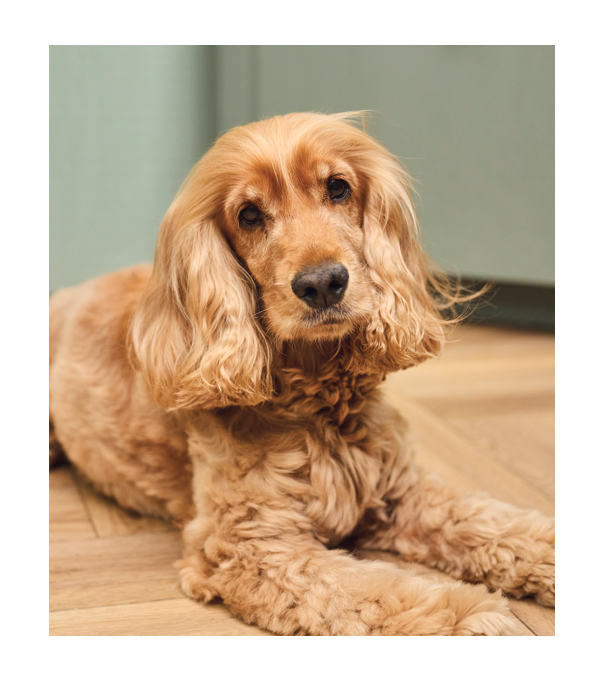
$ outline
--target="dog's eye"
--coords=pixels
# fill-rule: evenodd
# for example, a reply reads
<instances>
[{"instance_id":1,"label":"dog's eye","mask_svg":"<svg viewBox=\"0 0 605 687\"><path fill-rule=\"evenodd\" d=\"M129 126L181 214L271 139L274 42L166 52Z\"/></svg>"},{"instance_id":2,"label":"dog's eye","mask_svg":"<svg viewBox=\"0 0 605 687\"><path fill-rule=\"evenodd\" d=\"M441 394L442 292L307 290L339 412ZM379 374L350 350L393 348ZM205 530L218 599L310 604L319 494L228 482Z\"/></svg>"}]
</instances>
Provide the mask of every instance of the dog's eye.
<instances>
[{"instance_id":1,"label":"dog's eye","mask_svg":"<svg viewBox=\"0 0 605 687\"><path fill-rule=\"evenodd\" d=\"M261 218L261 214L259 210L256 206L251 205L246 207L240 212L239 217L240 222L246 226L250 227L255 225L259 222Z\"/></svg>"},{"instance_id":2,"label":"dog's eye","mask_svg":"<svg viewBox=\"0 0 605 687\"><path fill-rule=\"evenodd\" d=\"M331 200L340 201L347 197L350 192L350 188L347 182L342 179L337 178L329 181L328 184L328 189L329 195Z\"/></svg>"}]
</instances>

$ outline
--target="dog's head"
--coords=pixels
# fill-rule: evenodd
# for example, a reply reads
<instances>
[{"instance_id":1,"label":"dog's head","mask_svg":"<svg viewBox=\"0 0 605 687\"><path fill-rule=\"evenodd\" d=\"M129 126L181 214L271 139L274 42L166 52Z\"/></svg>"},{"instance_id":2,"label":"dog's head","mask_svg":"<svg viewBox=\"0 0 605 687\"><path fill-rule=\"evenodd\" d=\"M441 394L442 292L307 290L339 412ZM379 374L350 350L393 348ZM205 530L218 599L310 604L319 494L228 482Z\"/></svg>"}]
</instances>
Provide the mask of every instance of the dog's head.
<instances>
[{"instance_id":1,"label":"dog's head","mask_svg":"<svg viewBox=\"0 0 605 687\"><path fill-rule=\"evenodd\" d=\"M425 255L420 246L409 175L381 145L349 122L356 116L308 114L290 114L236 128L221 137L190 173L169 210L160 229L151 282L132 323L132 343L136 358L159 402L166 407L210 407L255 404L272 397L271 355L276 343L287 341L347 340L348 367L363 371L403 369L439 352L443 339L443 321L426 285L430 278Z\"/></svg>"}]
</instances>

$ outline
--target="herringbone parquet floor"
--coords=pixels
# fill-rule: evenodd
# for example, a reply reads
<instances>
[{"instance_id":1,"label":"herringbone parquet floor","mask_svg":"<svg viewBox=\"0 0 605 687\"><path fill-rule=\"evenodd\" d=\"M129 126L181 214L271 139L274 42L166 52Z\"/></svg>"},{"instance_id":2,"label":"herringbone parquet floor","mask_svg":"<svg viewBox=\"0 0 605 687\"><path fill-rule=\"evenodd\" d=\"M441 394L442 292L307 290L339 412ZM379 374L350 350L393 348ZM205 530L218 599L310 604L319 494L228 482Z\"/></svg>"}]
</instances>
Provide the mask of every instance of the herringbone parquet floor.
<instances>
[{"instance_id":1,"label":"herringbone parquet floor","mask_svg":"<svg viewBox=\"0 0 605 687\"><path fill-rule=\"evenodd\" d=\"M554 335L483 326L462 326L456 331L442 358L391 376L386 383L387 396L409 421L417 447L417 460L441 475L448 482L468 489L488 491L493 497L554 516ZM235 619L221 604L205 606L186 599L179 588L177 571L172 564L180 555L179 533L168 523L131 514L91 490L67 464L50 471L50 635L250 635L269 634ZM510 600L511 609L522 623L522 635L554 635L554 610L541 607L529 600ZM397 558L388 554L368 553L367 557Z\"/></svg>"}]
</instances>

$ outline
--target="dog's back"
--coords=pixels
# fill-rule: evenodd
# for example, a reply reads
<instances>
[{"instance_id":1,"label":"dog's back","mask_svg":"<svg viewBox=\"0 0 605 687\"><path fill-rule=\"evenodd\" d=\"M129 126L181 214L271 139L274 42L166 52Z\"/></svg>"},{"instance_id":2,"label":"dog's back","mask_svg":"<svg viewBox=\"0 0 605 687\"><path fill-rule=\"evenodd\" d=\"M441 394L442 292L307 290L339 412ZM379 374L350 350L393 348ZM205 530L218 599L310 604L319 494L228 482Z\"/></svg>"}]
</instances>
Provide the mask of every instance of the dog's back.
<instances>
[{"instance_id":1,"label":"dog's back","mask_svg":"<svg viewBox=\"0 0 605 687\"><path fill-rule=\"evenodd\" d=\"M143 265L116 272L58 292L50 298L50 425L49 448L51 466L64 453L101 491L115 498L123 505L141 512L163 516L178 516L190 501L189 475L182 465L188 462L185 437L173 418L152 401L140 376L133 370L128 353L127 338L132 315L147 284L151 271L150 265ZM172 485L165 489L140 488L147 478ZM152 497L144 491L154 492Z\"/></svg>"}]
</instances>

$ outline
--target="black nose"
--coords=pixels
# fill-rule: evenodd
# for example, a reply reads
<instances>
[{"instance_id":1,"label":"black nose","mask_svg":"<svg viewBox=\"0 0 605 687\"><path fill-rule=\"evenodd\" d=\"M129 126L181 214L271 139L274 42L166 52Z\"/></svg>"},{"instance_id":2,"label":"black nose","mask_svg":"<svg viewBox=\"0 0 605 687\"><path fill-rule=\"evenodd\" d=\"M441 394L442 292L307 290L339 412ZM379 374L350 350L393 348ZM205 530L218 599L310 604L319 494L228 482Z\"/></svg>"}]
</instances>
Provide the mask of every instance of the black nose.
<instances>
[{"instance_id":1,"label":"black nose","mask_svg":"<svg viewBox=\"0 0 605 687\"><path fill-rule=\"evenodd\" d=\"M295 276L291 283L292 289L296 296L313 308L322 309L337 303L342 299L347 287L349 276L347 269L343 265L336 263L324 263L307 269Z\"/></svg>"}]
</instances>

